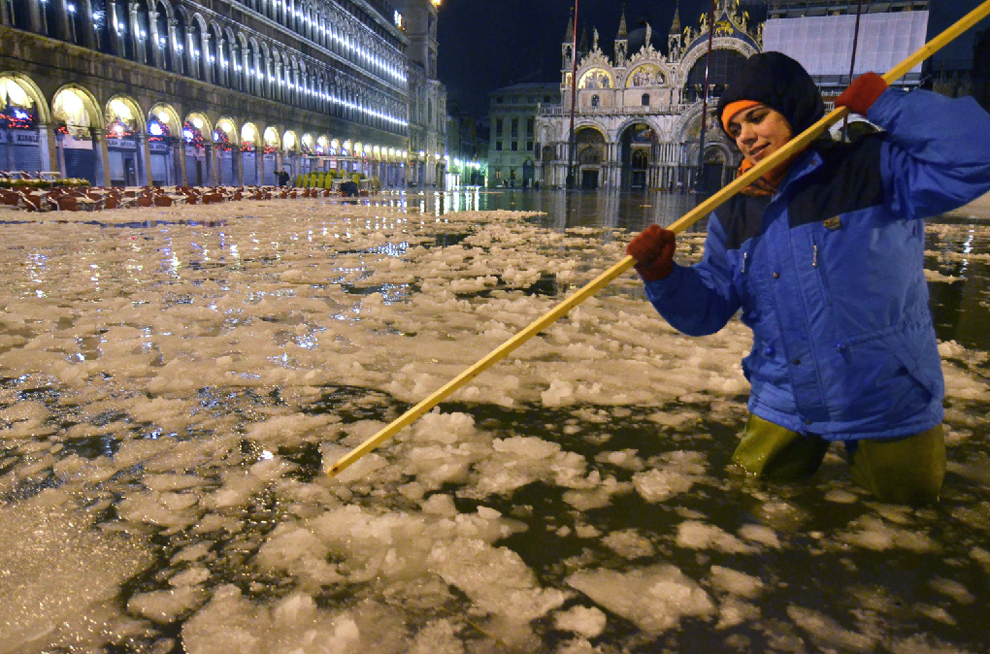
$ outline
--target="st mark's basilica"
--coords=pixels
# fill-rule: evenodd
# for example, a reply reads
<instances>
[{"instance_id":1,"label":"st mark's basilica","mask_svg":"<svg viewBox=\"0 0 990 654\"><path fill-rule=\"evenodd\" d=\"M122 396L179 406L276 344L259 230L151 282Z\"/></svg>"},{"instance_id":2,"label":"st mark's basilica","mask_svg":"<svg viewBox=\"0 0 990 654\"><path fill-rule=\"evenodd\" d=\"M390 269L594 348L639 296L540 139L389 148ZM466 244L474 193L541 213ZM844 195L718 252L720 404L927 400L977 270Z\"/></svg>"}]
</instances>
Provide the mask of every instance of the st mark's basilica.
<instances>
[{"instance_id":1,"label":"st mark's basilica","mask_svg":"<svg viewBox=\"0 0 990 654\"><path fill-rule=\"evenodd\" d=\"M539 148L534 177L547 187L564 187L573 163L573 184L582 188L648 188L672 190L694 187L697 177L709 35L708 15L702 15L697 26L682 25L677 11L666 35L667 55L661 53L652 26L645 24L628 29L624 11L610 56L601 47L597 30L587 51L578 46L574 111L574 153L570 153L571 99L573 61L573 23L569 24L562 44L561 105L541 108L535 119ZM717 0L708 80L710 91L703 172L705 187L715 188L731 179L739 157L713 119L715 97L747 57L762 50L763 23L753 24L737 0Z\"/></svg>"}]
</instances>

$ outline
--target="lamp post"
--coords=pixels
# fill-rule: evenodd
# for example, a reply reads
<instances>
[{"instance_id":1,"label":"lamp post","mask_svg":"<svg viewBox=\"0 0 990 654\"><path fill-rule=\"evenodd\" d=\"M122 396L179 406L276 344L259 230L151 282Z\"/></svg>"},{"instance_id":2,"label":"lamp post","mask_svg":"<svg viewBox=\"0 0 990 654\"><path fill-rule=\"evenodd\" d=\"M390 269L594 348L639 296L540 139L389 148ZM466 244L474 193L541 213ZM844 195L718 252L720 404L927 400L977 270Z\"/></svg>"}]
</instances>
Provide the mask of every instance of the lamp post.
<instances>
[{"instance_id":1,"label":"lamp post","mask_svg":"<svg viewBox=\"0 0 990 654\"><path fill-rule=\"evenodd\" d=\"M698 167L696 176L695 187L696 192L700 194L703 193L703 186L705 134L707 127L707 110L709 90L710 68L713 45L715 5L715 0L711 0L708 24L709 33L707 54L706 58L705 79L703 94L703 102L698 159Z\"/></svg>"},{"instance_id":2,"label":"lamp post","mask_svg":"<svg viewBox=\"0 0 990 654\"><path fill-rule=\"evenodd\" d=\"M571 53L572 59L571 93L570 114L570 122L568 146L568 163L566 181L566 187L569 189L574 188L575 179L574 176L574 162L575 140L574 126L575 118L576 82L577 49L578 13L578 0L575 0L574 7L572 42L572 49Z\"/></svg>"}]
</instances>

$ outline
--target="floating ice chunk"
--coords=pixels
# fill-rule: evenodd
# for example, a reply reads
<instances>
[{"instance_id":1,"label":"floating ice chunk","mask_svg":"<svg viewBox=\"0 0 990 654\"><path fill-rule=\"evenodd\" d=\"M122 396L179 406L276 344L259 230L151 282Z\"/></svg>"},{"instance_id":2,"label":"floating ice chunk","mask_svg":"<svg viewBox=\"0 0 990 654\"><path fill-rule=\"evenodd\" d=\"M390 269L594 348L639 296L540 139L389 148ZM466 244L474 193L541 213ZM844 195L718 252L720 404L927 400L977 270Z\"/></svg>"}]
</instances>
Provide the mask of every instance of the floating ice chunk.
<instances>
[{"instance_id":1,"label":"floating ice chunk","mask_svg":"<svg viewBox=\"0 0 990 654\"><path fill-rule=\"evenodd\" d=\"M604 630L607 623L607 616L599 609L595 607L574 606L569 609L555 615L555 625L557 629L574 632L586 638L594 638L600 635Z\"/></svg>"},{"instance_id":2,"label":"floating ice chunk","mask_svg":"<svg viewBox=\"0 0 990 654\"><path fill-rule=\"evenodd\" d=\"M441 413L437 408L419 419L413 429L413 437L420 441L435 441L451 444L475 433L475 422L473 417L464 413Z\"/></svg>"},{"instance_id":3,"label":"floating ice chunk","mask_svg":"<svg viewBox=\"0 0 990 654\"><path fill-rule=\"evenodd\" d=\"M328 561L329 548L309 530L290 523L285 523L278 526L268 537L259 550L256 558L257 562L263 569L286 572L299 579L305 589L316 591L323 586L342 579L335 566Z\"/></svg>"},{"instance_id":4,"label":"floating ice chunk","mask_svg":"<svg viewBox=\"0 0 990 654\"><path fill-rule=\"evenodd\" d=\"M568 400L574 396L574 388L572 384L566 381L558 380L552 380L549 389L541 393L540 396L543 404L548 407L556 407L565 404Z\"/></svg>"},{"instance_id":5,"label":"floating ice chunk","mask_svg":"<svg viewBox=\"0 0 990 654\"><path fill-rule=\"evenodd\" d=\"M633 484L640 495L648 502L654 503L663 501L682 493L686 492L699 480L704 473L704 454L697 452L678 451L663 454L659 459L659 466L649 471L638 473L633 476Z\"/></svg>"},{"instance_id":6,"label":"floating ice chunk","mask_svg":"<svg viewBox=\"0 0 990 654\"><path fill-rule=\"evenodd\" d=\"M929 585L937 591L945 595L950 597L959 604L968 605L976 601L976 597L960 582L942 577L934 577L928 581Z\"/></svg>"},{"instance_id":7,"label":"floating ice chunk","mask_svg":"<svg viewBox=\"0 0 990 654\"><path fill-rule=\"evenodd\" d=\"M361 608L367 615L342 613L333 615L318 609L311 597L296 592L273 606L257 605L244 598L237 586L227 585L217 590L210 602L183 625L182 634L185 650L191 654L228 654L235 651L239 654L269 654L276 651L303 654L316 654L327 652L338 654L355 654L368 651L367 644L362 642L363 632L374 633L376 628L382 630L376 640L387 641L391 630L400 631L401 625L386 620L383 612L370 605ZM372 621L375 617L381 620L377 626ZM368 622L362 627L359 622Z\"/></svg>"},{"instance_id":8,"label":"floating ice chunk","mask_svg":"<svg viewBox=\"0 0 990 654\"><path fill-rule=\"evenodd\" d=\"M0 439L12 439L29 438L39 436L45 422L49 418L50 414L44 403L37 401L20 401L0 410L0 423L4 424L0 431ZM44 433L49 433L53 430L49 428Z\"/></svg>"},{"instance_id":9,"label":"floating ice chunk","mask_svg":"<svg viewBox=\"0 0 990 654\"><path fill-rule=\"evenodd\" d=\"M739 528L738 532L741 537L747 540L769 547L776 549L781 549L781 544L776 532L772 529L763 525L747 524Z\"/></svg>"},{"instance_id":10,"label":"floating ice chunk","mask_svg":"<svg viewBox=\"0 0 990 654\"><path fill-rule=\"evenodd\" d=\"M458 514L452 495L437 493L430 496L422 505L422 509L424 513L450 518Z\"/></svg>"},{"instance_id":11,"label":"floating ice chunk","mask_svg":"<svg viewBox=\"0 0 990 654\"><path fill-rule=\"evenodd\" d=\"M602 539L602 543L621 556L628 559L633 559L650 556L654 555L656 551L649 539L641 535L634 529L626 529L628 530L615 531L610 533Z\"/></svg>"},{"instance_id":12,"label":"floating ice chunk","mask_svg":"<svg viewBox=\"0 0 990 654\"><path fill-rule=\"evenodd\" d=\"M471 599L475 609L483 614L493 614L502 618L507 622L508 636L515 641L519 635L515 630L561 606L567 598L567 594L557 589L544 589L539 587L532 572L515 552L507 548L496 548L479 540L471 539L459 539L449 543L437 543L429 555L430 567L448 583L455 586Z\"/></svg>"},{"instance_id":13,"label":"floating ice chunk","mask_svg":"<svg viewBox=\"0 0 990 654\"><path fill-rule=\"evenodd\" d=\"M734 536L714 525L707 524L697 521L686 521L678 525L676 540L677 546L693 549L712 549L729 553L758 553L759 548L746 544Z\"/></svg>"},{"instance_id":14,"label":"floating ice chunk","mask_svg":"<svg viewBox=\"0 0 990 654\"><path fill-rule=\"evenodd\" d=\"M577 572L567 578L567 583L582 592L602 607L635 623L641 630L651 633L658 633L674 628L684 617L711 618L716 606L704 590L673 565L663 564L632 570L626 573L611 570L585 571Z\"/></svg>"},{"instance_id":15,"label":"floating ice chunk","mask_svg":"<svg viewBox=\"0 0 990 654\"><path fill-rule=\"evenodd\" d=\"M307 441L313 437L313 433L318 431L337 418L327 415L307 415L299 413L294 414L275 416L264 421L252 423L247 429L245 437L274 448L281 446L293 447Z\"/></svg>"},{"instance_id":16,"label":"floating ice chunk","mask_svg":"<svg viewBox=\"0 0 990 654\"><path fill-rule=\"evenodd\" d=\"M855 494L846 490L836 489L831 489L825 493L824 498L826 501L843 504L851 504L856 502L860 498Z\"/></svg>"},{"instance_id":17,"label":"floating ice chunk","mask_svg":"<svg viewBox=\"0 0 990 654\"><path fill-rule=\"evenodd\" d=\"M185 586L183 587L134 595L128 601L126 610L158 623L168 623L172 622L181 615L197 607L206 601L206 593L203 588Z\"/></svg>"},{"instance_id":18,"label":"floating ice chunk","mask_svg":"<svg viewBox=\"0 0 990 654\"><path fill-rule=\"evenodd\" d=\"M824 646L830 649L837 648L841 651L866 652L873 652L879 638L873 634L864 634L845 629L840 623L819 612L793 605L787 608L787 614L799 627L808 633L819 646Z\"/></svg>"},{"instance_id":19,"label":"floating ice chunk","mask_svg":"<svg viewBox=\"0 0 990 654\"><path fill-rule=\"evenodd\" d=\"M723 592L752 599L759 595L765 587L763 581L756 577L725 567L713 565L710 572L711 583L713 587Z\"/></svg>"},{"instance_id":20,"label":"floating ice chunk","mask_svg":"<svg viewBox=\"0 0 990 654\"><path fill-rule=\"evenodd\" d=\"M439 619L428 624L416 633L407 654L465 654L465 646L458 634L458 629L449 619Z\"/></svg>"},{"instance_id":21,"label":"floating ice chunk","mask_svg":"<svg viewBox=\"0 0 990 654\"><path fill-rule=\"evenodd\" d=\"M210 573L208 569L204 567L192 567L175 575L169 579L169 584L174 587L178 588L186 586L193 586L201 584L207 581L210 577Z\"/></svg>"},{"instance_id":22,"label":"floating ice chunk","mask_svg":"<svg viewBox=\"0 0 990 654\"><path fill-rule=\"evenodd\" d=\"M937 545L925 534L887 524L875 516L865 515L850 523L850 529L840 533L837 537L840 541L859 547L879 551L891 549L904 549L919 552L928 552L937 550Z\"/></svg>"}]
</instances>

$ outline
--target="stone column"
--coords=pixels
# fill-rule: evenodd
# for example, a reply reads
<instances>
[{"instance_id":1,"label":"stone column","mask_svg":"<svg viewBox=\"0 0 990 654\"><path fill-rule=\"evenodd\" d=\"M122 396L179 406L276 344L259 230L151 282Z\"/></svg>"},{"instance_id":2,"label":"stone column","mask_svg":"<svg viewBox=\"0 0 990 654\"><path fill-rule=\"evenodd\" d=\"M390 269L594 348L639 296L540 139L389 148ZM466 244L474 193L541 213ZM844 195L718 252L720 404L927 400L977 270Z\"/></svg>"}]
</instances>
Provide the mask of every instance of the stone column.
<instances>
[{"instance_id":1,"label":"stone column","mask_svg":"<svg viewBox=\"0 0 990 654\"><path fill-rule=\"evenodd\" d=\"M137 3L132 1L128 3L128 31L135 54L134 60L140 63L147 63L146 58L146 48L141 45L143 43L140 37L140 32L139 23L137 15L139 7Z\"/></svg>"},{"instance_id":2,"label":"stone column","mask_svg":"<svg viewBox=\"0 0 990 654\"><path fill-rule=\"evenodd\" d=\"M235 145L232 151L232 176L233 174L232 184L236 186L243 186L243 153L239 145Z\"/></svg>"},{"instance_id":3,"label":"stone column","mask_svg":"<svg viewBox=\"0 0 990 654\"><path fill-rule=\"evenodd\" d=\"M187 164L185 155L186 151L186 145L184 137L180 136L175 139L172 150L176 165L176 172L178 175L177 186L183 186L187 185Z\"/></svg>"},{"instance_id":4,"label":"stone column","mask_svg":"<svg viewBox=\"0 0 990 654\"><path fill-rule=\"evenodd\" d=\"M106 187L110 186L109 152L106 138L103 128L91 128L91 135L95 157L95 175L98 185Z\"/></svg>"},{"instance_id":5,"label":"stone column","mask_svg":"<svg viewBox=\"0 0 990 654\"><path fill-rule=\"evenodd\" d=\"M31 31L40 34L45 34L45 27L46 27L41 14L41 6L40 2L34 1L29 1L29 19Z\"/></svg>"},{"instance_id":6,"label":"stone column","mask_svg":"<svg viewBox=\"0 0 990 654\"><path fill-rule=\"evenodd\" d=\"M52 171L59 171L64 176L65 172L64 165L60 165L60 156L56 131L52 124L38 124L39 143L42 166L47 166L47 170Z\"/></svg>"},{"instance_id":7,"label":"stone column","mask_svg":"<svg viewBox=\"0 0 990 654\"><path fill-rule=\"evenodd\" d=\"M214 84L226 87L230 86L228 82L229 72L229 68L224 67L224 58L223 49L225 41L222 37L218 37L216 44L216 62L211 63L211 68L215 73Z\"/></svg>"},{"instance_id":8,"label":"stone column","mask_svg":"<svg viewBox=\"0 0 990 654\"><path fill-rule=\"evenodd\" d=\"M213 83L214 74L213 64L210 60L210 52L209 45L212 37L207 28L201 34L201 45L202 51L201 58L201 62L203 76L202 80L208 83Z\"/></svg>"},{"instance_id":9,"label":"stone column","mask_svg":"<svg viewBox=\"0 0 990 654\"><path fill-rule=\"evenodd\" d=\"M150 65L160 69L164 69L164 64L162 48L160 41L161 36L158 32L158 12L152 7L149 11L148 17L149 23L149 35L148 37L153 45L152 52L152 61Z\"/></svg>"},{"instance_id":10,"label":"stone column","mask_svg":"<svg viewBox=\"0 0 990 654\"><path fill-rule=\"evenodd\" d=\"M218 178L217 173L217 158L215 145L211 142L204 142L205 155L206 159L206 175L205 186L218 186L217 182Z\"/></svg>"},{"instance_id":11,"label":"stone column","mask_svg":"<svg viewBox=\"0 0 990 654\"><path fill-rule=\"evenodd\" d=\"M137 164L138 168L137 173L138 180L141 185L148 186L152 185L151 165L150 164L150 147L146 133L136 133L137 147Z\"/></svg>"},{"instance_id":12,"label":"stone column","mask_svg":"<svg viewBox=\"0 0 990 654\"><path fill-rule=\"evenodd\" d=\"M68 6L67 0L57 0L52 7L50 2L47 11L57 12L56 20L58 35L49 35L69 42L73 42L71 35L71 28L69 19Z\"/></svg>"},{"instance_id":13,"label":"stone column","mask_svg":"<svg viewBox=\"0 0 990 654\"><path fill-rule=\"evenodd\" d=\"M80 44L87 48L96 50L97 44L95 37L95 28L93 22L93 12L90 0L76 0L76 12L80 12L83 34L77 34L76 37Z\"/></svg>"},{"instance_id":14,"label":"stone column","mask_svg":"<svg viewBox=\"0 0 990 654\"><path fill-rule=\"evenodd\" d=\"M177 40L176 32L178 24L177 20L173 18L168 20L168 31L166 48L169 48L173 65L173 72L180 74L184 74L183 58L182 53L178 52L176 48Z\"/></svg>"}]
</instances>

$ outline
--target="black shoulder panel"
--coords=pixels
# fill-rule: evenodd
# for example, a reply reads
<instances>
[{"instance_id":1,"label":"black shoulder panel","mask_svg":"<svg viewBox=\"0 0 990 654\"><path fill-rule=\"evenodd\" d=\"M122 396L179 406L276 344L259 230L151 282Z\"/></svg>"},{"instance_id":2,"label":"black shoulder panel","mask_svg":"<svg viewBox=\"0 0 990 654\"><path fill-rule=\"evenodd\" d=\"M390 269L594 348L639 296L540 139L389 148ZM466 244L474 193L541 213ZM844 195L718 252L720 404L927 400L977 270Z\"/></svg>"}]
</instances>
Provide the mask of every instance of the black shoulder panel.
<instances>
[{"instance_id":1,"label":"black shoulder panel","mask_svg":"<svg viewBox=\"0 0 990 654\"><path fill-rule=\"evenodd\" d=\"M865 136L853 144L835 143L819 151L824 163L820 168L796 182L788 208L790 227L823 221L838 215L883 204L884 194L880 165L880 156L883 137L880 133Z\"/></svg>"},{"instance_id":2,"label":"black shoulder panel","mask_svg":"<svg viewBox=\"0 0 990 654\"><path fill-rule=\"evenodd\" d=\"M746 240L755 236L760 232L763 214L771 199L769 196L750 196L742 194L737 194L730 199L718 212L719 221L726 235L726 246L728 250L739 249Z\"/></svg>"}]
</instances>

